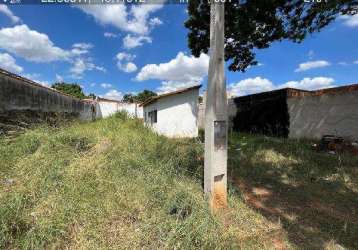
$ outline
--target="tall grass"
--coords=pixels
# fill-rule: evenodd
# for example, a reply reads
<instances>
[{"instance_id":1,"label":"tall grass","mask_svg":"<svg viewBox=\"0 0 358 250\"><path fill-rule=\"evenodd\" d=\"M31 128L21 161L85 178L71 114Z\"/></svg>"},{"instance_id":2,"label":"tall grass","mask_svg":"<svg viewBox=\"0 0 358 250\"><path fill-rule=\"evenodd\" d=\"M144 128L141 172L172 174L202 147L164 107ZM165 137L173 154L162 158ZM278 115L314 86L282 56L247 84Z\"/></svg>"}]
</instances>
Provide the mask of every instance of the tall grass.
<instances>
[{"instance_id":1,"label":"tall grass","mask_svg":"<svg viewBox=\"0 0 358 250\"><path fill-rule=\"evenodd\" d=\"M259 214L248 208L232 189L229 199L231 209L229 217L222 218L211 214L202 193L201 181L202 177L202 146L191 140L171 140L157 135L142 125L140 121L130 119L121 114L91 123L75 123L63 128L40 127L11 139L3 137L0 141L0 248L15 249L50 249L54 248L87 249L154 249L161 248L194 249L217 249L269 247L270 242L260 236L274 227Z\"/></svg>"}]
</instances>

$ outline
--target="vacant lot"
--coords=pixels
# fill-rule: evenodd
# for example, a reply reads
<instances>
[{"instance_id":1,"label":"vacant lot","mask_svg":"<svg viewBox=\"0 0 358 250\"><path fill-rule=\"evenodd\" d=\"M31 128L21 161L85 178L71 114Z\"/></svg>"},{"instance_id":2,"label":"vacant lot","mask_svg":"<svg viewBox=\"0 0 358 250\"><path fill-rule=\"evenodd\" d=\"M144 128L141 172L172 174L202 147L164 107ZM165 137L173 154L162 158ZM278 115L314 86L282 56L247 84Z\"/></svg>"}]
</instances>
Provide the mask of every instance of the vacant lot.
<instances>
[{"instance_id":1,"label":"vacant lot","mask_svg":"<svg viewBox=\"0 0 358 250\"><path fill-rule=\"evenodd\" d=\"M231 183L229 193L229 209L220 215L212 216L202 195L202 145L194 140L171 140L158 136L142 126L139 121L126 119L125 115L119 115L91 123L74 123L62 128L41 127L11 138L0 138L0 248L11 249L47 249L52 248L67 249L194 249L218 249L329 248L333 249L342 246L357 249L357 183L357 171L358 159L343 155L339 157L310 151L310 143L260 137L231 135L229 169Z\"/></svg>"},{"instance_id":2,"label":"vacant lot","mask_svg":"<svg viewBox=\"0 0 358 250\"><path fill-rule=\"evenodd\" d=\"M229 170L232 182L240 189L242 197L248 205L271 221L277 223L281 226L291 245L306 249L343 249L339 247L358 249L358 157L343 154L337 155L316 152L311 149L312 142L272 138L257 136L240 135L234 134L230 139Z\"/></svg>"},{"instance_id":3,"label":"vacant lot","mask_svg":"<svg viewBox=\"0 0 358 250\"><path fill-rule=\"evenodd\" d=\"M214 249L272 247L270 233L275 233L279 227L248 207L234 192L230 196L230 210L225 215L216 217L211 215L202 194L201 182L202 158L202 148L200 144L186 140L170 140L156 135L147 129L138 121L126 120L124 116L117 116L91 123L75 124L60 129L45 127L34 129L13 138L0 138L0 248L13 249L69 248L74 249L118 249L197 248Z\"/></svg>"}]
</instances>

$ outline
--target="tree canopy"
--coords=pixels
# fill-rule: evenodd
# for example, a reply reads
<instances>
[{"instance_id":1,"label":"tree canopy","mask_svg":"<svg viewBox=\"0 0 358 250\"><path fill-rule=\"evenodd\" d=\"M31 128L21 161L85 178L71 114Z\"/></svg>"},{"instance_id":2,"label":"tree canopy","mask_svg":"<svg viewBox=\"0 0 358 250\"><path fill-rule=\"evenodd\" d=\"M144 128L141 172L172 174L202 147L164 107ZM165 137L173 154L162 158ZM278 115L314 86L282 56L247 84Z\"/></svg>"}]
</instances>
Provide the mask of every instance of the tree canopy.
<instances>
[{"instance_id":1,"label":"tree canopy","mask_svg":"<svg viewBox=\"0 0 358 250\"><path fill-rule=\"evenodd\" d=\"M123 101L132 103L135 102L144 102L150 98L150 97L158 95L154 92L149 90L143 90L143 91L137 94L138 95L129 94L125 94L123 97Z\"/></svg>"},{"instance_id":2,"label":"tree canopy","mask_svg":"<svg viewBox=\"0 0 358 250\"><path fill-rule=\"evenodd\" d=\"M80 99L82 99L86 98L86 96L83 92L82 87L78 84L74 83L70 83L61 82L57 83L54 83L51 87L63 93L71 95Z\"/></svg>"},{"instance_id":3,"label":"tree canopy","mask_svg":"<svg viewBox=\"0 0 358 250\"><path fill-rule=\"evenodd\" d=\"M286 39L299 43L304 40L308 34L320 31L324 27L330 23L339 15L352 15L357 14L358 4L358 0L326 0L317 1L310 0L309 4L303 0L230 0L225 2L225 60L230 62L229 66L229 70L234 71L243 71L251 65L256 65L254 48L259 49L267 48L275 41L280 41ZM194 56L199 57L201 53L208 53L210 45L210 5L208 0L194 0L189 2L188 7L189 18L184 25L189 29L188 40L188 44L191 51Z\"/></svg>"}]
</instances>

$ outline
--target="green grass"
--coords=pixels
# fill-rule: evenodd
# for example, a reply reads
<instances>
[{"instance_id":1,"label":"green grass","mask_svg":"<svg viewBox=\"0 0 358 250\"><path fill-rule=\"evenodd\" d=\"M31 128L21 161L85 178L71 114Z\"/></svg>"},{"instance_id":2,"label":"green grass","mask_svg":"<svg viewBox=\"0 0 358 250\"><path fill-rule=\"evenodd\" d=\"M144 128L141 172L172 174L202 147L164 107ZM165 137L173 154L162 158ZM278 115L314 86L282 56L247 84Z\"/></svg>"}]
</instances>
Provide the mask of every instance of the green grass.
<instances>
[{"instance_id":1,"label":"green grass","mask_svg":"<svg viewBox=\"0 0 358 250\"><path fill-rule=\"evenodd\" d=\"M225 215L213 216L207 208L207 203L202 194L202 145L193 140L170 140L153 133L142 125L140 121L126 119L122 114L110 118L90 123L73 123L61 128L39 127L12 138L1 137L0 145L0 249L15 249L174 249L238 249L267 249L272 248L271 233L275 233L280 227L246 205L233 185L230 190L229 200L230 208Z\"/></svg>"},{"instance_id":2,"label":"green grass","mask_svg":"<svg viewBox=\"0 0 358 250\"><path fill-rule=\"evenodd\" d=\"M210 249L339 249L343 247L358 250L358 194L358 157L314 152L310 147L312 142L236 134L230 135L228 168L229 180L229 208L222 214L212 215L202 194L203 148L201 143L195 140L175 140L156 135L142 125L140 121L128 119L124 114L89 123L70 123L60 128L44 126L29 130L16 137L0 137L0 249Z\"/></svg>"},{"instance_id":3,"label":"green grass","mask_svg":"<svg viewBox=\"0 0 358 250\"><path fill-rule=\"evenodd\" d=\"M341 249L339 246L351 249L358 249L358 157L346 154L331 155L327 153L313 151L311 147L313 141L303 140L294 140L261 136L243 135L233 134L230 138L229 167L229 173L235 186L239 187L247 204L270 220L279 223L286 234L291 245L303 249Z\"/></svg>"}]
</instances>

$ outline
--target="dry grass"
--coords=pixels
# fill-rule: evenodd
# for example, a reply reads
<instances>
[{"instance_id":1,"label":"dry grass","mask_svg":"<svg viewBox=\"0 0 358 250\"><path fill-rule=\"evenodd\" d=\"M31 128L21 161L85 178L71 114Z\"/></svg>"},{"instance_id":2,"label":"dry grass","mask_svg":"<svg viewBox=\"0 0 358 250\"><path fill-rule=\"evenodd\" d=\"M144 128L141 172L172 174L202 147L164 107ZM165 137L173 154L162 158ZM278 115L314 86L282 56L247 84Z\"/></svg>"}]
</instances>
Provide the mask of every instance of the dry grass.
<instances>
[{"instance_id":1,"label":"dry grass","mask_svg":"<svg viewBox=\"0 0 358 250\"><path fill-rule=\"evenodd\" d=\"M230 210L218 216L213 216L207 208L207 201L203 198L201 185L202 175L202 145L192 140L170 140L152 133L137 120L128 120L122 113L116 116L90 123L74 123L62 128L39 127L11 139L3 137L0 141L0 248L11 249L202 249L231 249L235 248L254 249L270 249L278 243L271 239L280 227L246 205L234 186L230 187L229 202Z\"/></svg>"},{"instance_id":2,"label":"dry grass","mask_svg":"<svg viewBox=\"0 0 358 250\"><path fill-rule=\"evenodd\" d=\"M312 142L305 140L294 140L273 138L262 136L243 135L233 134L230 138L229 171L234 186L238 187L246 204L260 213L272 222L280 224L288 238L290 244L285 248L316 249L358 249L358 158L347 154L339 155L330 155L326 153L319 153L312 150L310 146Z\"/></svg>"}]
</instances>

